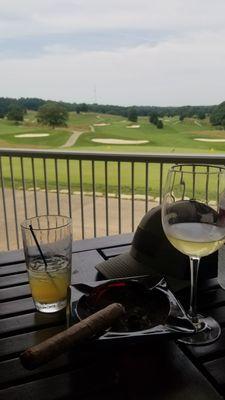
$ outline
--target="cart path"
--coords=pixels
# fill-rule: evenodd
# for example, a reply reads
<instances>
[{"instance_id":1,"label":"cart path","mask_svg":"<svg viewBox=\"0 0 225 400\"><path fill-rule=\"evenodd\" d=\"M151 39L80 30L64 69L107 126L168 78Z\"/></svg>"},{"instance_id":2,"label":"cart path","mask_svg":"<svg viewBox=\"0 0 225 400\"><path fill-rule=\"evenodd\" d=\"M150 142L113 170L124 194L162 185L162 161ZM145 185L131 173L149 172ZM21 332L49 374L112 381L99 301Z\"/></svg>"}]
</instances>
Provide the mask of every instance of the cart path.
<instances>
[{"instance_id":1,"label":"cart path","mask_svg":"<svg viewBox=\"0 0 225 400\"><path fill-rule=\"evenodd\" d=\"M71 131L73 132L71 136L69 138L64 145L61 146L61 148L70 147L72 147L76 142L80 135L84 133L84 131Z\"/></svg>"}]
</instances>

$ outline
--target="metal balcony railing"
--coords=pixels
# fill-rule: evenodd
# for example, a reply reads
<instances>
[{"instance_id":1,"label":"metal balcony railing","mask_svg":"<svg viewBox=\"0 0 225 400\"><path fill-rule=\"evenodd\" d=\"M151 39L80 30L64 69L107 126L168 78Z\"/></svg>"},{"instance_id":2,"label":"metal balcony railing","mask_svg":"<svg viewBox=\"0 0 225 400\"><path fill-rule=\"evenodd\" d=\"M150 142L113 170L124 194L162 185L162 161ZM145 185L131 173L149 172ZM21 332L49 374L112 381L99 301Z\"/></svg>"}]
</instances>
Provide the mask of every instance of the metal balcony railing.
<instances>
[{"instance_id":1,"label":"metal balcony railing","mask_svg":"<svg viewBox=\"0 0 225 400\"><path fill-rule=\"evenodd\" d=\"M73 152L65 151L0 149L0 251L22 248L20 229L20 223L26 218L33 216L47 214L60 214L72 216L73 222L74 239L101 236L134 231L142 216L152 207L161 203L163 183L169 166L175 163L208 163L225 166L225 156L221 155L157 154Z\"/></svg>"}]
</instances>

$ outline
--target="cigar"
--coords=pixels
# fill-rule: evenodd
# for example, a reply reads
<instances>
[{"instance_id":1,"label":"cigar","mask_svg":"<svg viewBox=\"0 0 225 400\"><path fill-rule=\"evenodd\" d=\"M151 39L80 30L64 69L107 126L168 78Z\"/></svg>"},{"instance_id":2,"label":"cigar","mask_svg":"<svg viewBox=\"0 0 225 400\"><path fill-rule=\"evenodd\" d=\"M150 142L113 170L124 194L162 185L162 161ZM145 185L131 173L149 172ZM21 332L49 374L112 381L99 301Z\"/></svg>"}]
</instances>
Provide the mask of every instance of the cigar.
<instances>
[{"instance_id":1,"label":"cigar","mask_svg":"<svg viewBox=\"0 0 225 400\"><path fill-rule=\"evenodd\" d=\"M100 336L107 328L111 327L112 323L122 315L125 311L124 307L118 303L113 303L76 324L67 329L24 351L20 356L20 360L23 366L28 369L34 369L49 361L83 341L91 338Z\"/></svg>"}]
</instances>

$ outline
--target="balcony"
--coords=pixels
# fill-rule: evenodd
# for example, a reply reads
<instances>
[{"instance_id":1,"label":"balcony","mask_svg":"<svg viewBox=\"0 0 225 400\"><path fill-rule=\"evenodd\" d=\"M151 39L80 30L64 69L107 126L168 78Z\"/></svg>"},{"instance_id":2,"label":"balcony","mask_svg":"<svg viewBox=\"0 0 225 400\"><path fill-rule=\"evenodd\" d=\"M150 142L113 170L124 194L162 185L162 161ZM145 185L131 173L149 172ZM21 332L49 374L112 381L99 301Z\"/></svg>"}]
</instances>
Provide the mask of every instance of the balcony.
<instances>
[{"instance_id":1,"label":"balcony","mask_svg":"<svg viewBox=\"0 0 225 400\"><path fill-rule=\"evenodd\" d=\"M225 166L225 156L220 155L156 154L73 152L63 151L0 149L0 251L18 249L22 247L20 231L20 222L27 217L49 213L68 215L72 217L74 239L81 239L130 232L134 231L142 216L151 208L161 203L163 184L169 165L182 162L195 163L206 163Z\"/></svg>"}]
</instances>

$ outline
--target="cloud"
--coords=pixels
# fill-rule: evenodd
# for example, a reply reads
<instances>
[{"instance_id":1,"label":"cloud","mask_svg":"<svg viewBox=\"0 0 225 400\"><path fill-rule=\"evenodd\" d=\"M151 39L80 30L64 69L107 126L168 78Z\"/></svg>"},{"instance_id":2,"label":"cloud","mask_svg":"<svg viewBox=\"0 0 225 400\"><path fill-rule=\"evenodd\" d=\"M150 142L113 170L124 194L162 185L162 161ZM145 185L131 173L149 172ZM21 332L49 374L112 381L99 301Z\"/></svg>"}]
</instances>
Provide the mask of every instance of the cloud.
<instances>
[{"instance_id":1,"label":"cloud","mask_svg":"<svg viewBox=\"0 0 225 400\"><path fill-rule=\"evenodd\" d=\"M3 78L1 84L1 92L3 96L18 97L22 96L50 98L60 100L94 102L94 85L97 89L97 99L99 103L165 105L198 104L214 104L224 100L225 85L224 81L225 53L224 43L225 39L225 0L203 1L187 0L128 0L40 0L36 2L28 0L17 2L10 0L0 0L1 7L0 24L0 73Z\"/></svg>"},{"instance_id":2,"label":"cloud","mask_svg":"<svg viewBox=\"0 0 225 400\"><path fill-rule=\"evenodd\" d=\"M207 0L203 1L189 0L188 2L185 0L149 0L112 0L105 1L103 0L84 0L80 1L72 0L40 0L37 2L26 0L20 0L20 2L1 0L0 33L0 38L24 36L29 35L42 35L48 33L71 33L89 31L95 31L125 29L131 29L170 30L176 32L183 31L198 31L205 28L209 29L218 30L224 26L225 4L223 0Z\"/></svg>"},{"instance_id":3,"label":"cloud","mask_svg":"<svg viewBox=\"0 0 225 400\"><path fill-rule=\"evenodd\" d=\"M217 34L203 33L199 35L190 35L184 38L175 38L159 43L154 46L143 45L132 48L122 48L112 51L92 51L82 52L72 49L57 49L53 52L33 59L27 59L1 60L0 65L1 76L9 76L8 81L4 79L1 85L1 90L4 95L15 97L26 96L33 96L78 102L83 101L94 102L94 85L97 89L97 99L99 103L130 104L167 105L196 104L214 104L224 100L225 85L224 81L225 55L224 43L225 37L225 30Z\"/></svg>"}]
</instances>

